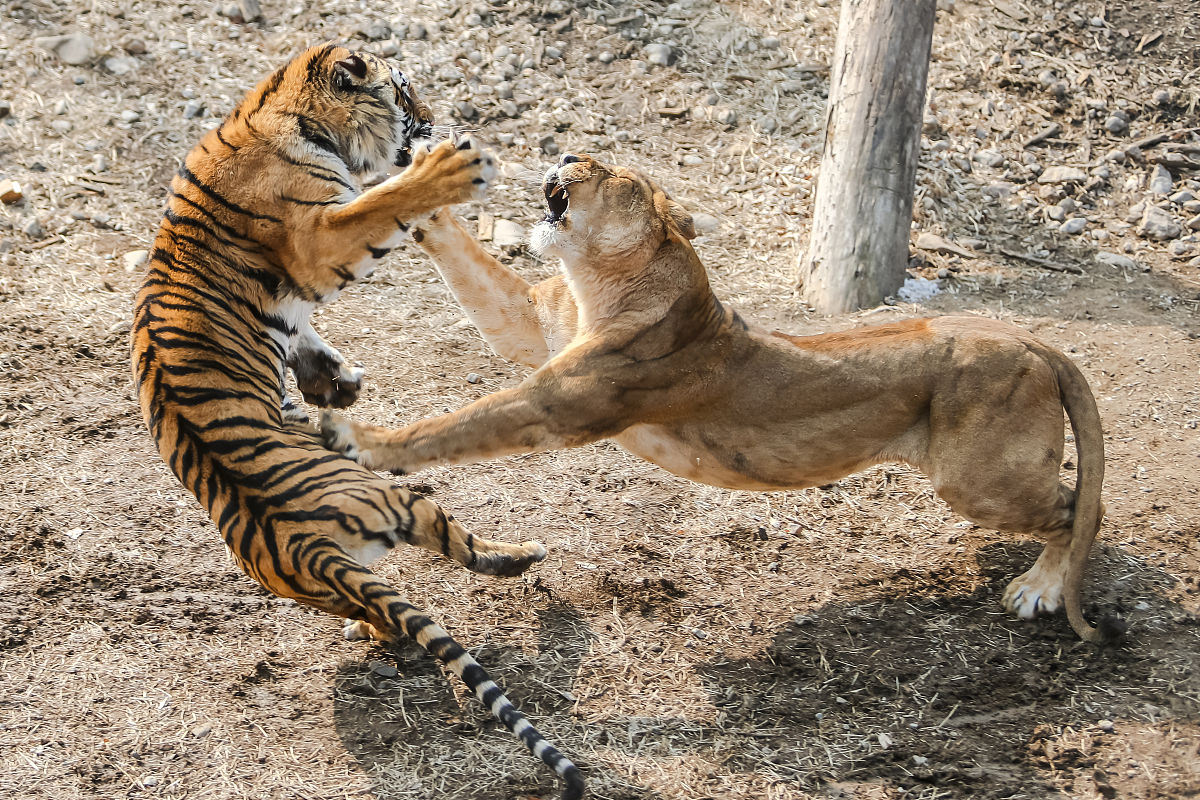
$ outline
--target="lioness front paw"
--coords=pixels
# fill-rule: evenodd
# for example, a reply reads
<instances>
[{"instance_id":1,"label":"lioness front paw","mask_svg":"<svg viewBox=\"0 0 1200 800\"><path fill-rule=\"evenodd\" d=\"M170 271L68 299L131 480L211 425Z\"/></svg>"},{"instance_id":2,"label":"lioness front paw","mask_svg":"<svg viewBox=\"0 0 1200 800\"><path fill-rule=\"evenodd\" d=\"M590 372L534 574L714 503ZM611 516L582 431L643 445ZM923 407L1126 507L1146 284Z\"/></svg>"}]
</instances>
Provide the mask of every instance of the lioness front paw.
<instances>
[{"instance_id":1,"label":"lioness front paw","mask_svg":"<svg viewBox=\"0 0 1200 800\"><path fill-rule=\"evenodd\" d=\"M338 452L368 468L372 467L369 456L369 452L362 450L359 446L357 438L357 424L342 415L328 409L324 409L321 414L320 421L320 431L322 439L326 447L334 452Z\"/></svg>"}]
</instances>

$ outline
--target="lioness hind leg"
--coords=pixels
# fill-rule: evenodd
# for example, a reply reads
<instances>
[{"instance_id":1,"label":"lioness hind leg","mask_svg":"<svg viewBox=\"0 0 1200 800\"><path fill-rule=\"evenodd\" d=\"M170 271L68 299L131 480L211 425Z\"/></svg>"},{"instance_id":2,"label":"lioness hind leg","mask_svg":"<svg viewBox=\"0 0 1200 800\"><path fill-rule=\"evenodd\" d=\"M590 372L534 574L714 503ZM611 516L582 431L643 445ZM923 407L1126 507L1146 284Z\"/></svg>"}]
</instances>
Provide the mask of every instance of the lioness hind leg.
<instances>
[{"instance_id":1,"label":"lioness hind leg","mask_svg":"<svg viewBox=\"0 0 1200 800\"><path fill-rule=\"evenodd\" d=\"M1046 538L1046 545L1035 563L1028 571L1011 581L1003 594L1001 602L1005 609L1021 619L1032 619L1041 614L1053 613L1062 606L1064 584L1068 568L1074 513L1074 491L1060 484L1059 489L1060 497L1056 509L1059 524L1051 529L1038 532Z\"/></svg>"}]
</instances>

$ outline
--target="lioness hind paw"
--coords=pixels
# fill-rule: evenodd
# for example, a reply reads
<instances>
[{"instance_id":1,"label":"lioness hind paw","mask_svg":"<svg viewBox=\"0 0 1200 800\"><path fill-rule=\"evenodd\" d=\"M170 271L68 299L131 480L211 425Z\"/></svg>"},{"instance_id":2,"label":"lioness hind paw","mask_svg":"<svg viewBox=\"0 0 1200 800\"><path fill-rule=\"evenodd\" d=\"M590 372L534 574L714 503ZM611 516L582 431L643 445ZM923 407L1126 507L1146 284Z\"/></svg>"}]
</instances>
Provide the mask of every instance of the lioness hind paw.
<instances>
[{"instance_id":1,"label":"lioness hind paw","mask_svg":"<svg viewBox=\"0 0 1200 800\"><path fill-rule=\"evenodd\" d=\"M1055 613L1062 605L1062 583L1035 579L1042 576L1032 576L1028 573L1012 581L1007 588L1002 599L1002 604L1009 612L1022 619L1029 620L1041 615Z\"/></svg>"}]
</instances>

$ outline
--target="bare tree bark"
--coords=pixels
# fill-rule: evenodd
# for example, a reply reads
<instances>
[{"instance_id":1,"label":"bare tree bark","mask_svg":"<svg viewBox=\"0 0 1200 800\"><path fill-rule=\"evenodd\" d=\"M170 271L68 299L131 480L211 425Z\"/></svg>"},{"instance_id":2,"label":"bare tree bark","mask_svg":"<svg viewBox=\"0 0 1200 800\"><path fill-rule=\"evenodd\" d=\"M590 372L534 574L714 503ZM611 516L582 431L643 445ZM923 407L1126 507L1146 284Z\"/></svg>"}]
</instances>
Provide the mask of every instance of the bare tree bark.
<instances>
[{"instance_id":1,"label":"bare tree bark","mask_svg":"<svg viewBox=\"0 0 1200 800\"><path fill-rule=\"evenodd\" d=\"M876 305L902 285L907 264L915 177L937 0L843 0L831 78L823 158L818 178L812 230L807 251L798 270L803 299L820 313L835 314Z\"/></svg>"}]
</instances>

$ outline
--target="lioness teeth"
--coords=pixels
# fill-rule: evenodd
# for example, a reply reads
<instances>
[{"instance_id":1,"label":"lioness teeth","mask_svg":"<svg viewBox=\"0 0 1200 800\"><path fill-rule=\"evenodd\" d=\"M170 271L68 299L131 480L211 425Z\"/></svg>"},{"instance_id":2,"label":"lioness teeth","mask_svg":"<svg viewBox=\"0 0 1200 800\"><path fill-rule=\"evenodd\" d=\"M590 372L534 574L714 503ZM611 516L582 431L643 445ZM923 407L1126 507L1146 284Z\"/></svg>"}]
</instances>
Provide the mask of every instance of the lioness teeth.
<instances>
[{"instance_id":1,"label":"lioness teeth","mask_svg":"<svg viewBox=\"0 0 1200 800\"><path fill-rule=\"evenodd\" d=\"M549 194L550 198L556 197L560 193L565 193L564 186L556 184L552 189Z\"/></svg>"}]
</instances>

